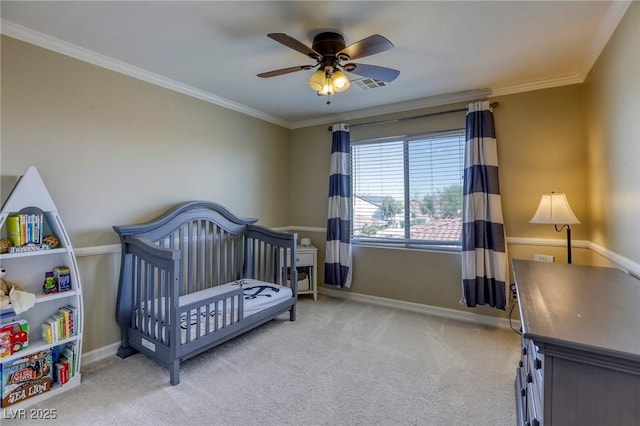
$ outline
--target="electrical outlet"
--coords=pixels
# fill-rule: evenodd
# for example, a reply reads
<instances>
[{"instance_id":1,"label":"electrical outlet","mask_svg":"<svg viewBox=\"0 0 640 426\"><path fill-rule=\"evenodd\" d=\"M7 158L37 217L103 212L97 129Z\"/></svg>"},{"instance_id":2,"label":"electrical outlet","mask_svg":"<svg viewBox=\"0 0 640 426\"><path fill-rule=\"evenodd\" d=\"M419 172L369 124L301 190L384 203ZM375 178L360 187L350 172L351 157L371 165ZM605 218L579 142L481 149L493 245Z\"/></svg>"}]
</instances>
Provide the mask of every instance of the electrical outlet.
<instances>
[{"instance_id":1,"label":"electrical outlet","mask_svg":"<svg viewBox=\"0 0 640 426\"><path fill-rule=\"evenodd\" d=\"M535 254L534 256L534 260L536 261L549 262L553 263L554 261L554 256L548 255L539 254Z\"/></svg>"}]
</instances>

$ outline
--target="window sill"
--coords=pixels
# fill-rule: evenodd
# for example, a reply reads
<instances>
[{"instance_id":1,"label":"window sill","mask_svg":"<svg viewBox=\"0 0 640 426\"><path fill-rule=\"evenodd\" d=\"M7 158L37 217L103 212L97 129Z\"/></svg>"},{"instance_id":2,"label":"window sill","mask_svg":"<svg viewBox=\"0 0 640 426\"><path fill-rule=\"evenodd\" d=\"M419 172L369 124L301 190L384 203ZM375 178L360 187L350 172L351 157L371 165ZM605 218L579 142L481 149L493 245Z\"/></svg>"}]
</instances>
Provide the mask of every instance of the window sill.
<instances>
[{"instance_id":1,"label":"window sill","mask_svg":"<svg viewBox=\"0 0 640 426\"><path fill-rule=\"evenodd\" d=\"M454 253L461 253L461 246L441 245L433 244L435 245L403 243L391 243L367 241L355 241L351 241L352 246L372 248L377 248L399 250L426 251L424 252Z\"/></svg>"}]
</instances>

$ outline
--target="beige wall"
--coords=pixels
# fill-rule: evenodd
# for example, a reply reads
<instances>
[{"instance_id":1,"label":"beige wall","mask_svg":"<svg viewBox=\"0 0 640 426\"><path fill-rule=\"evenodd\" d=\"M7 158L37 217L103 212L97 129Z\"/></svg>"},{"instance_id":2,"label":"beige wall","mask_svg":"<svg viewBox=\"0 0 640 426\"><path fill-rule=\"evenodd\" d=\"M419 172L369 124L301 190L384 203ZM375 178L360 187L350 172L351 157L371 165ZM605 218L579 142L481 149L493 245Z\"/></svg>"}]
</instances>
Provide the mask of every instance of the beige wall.
<instances>
[{"instance_id":1,"label":"beige wall","mask_svg":"<svg viewBox=\"0 0 640 426\"><path fill-rule=\"evenodd\" d=\"M199 199L219 201L241 216L259 217L262 223L273 227L289 224L288 211L287 168L289 153L289 130L281 127L52 52L3 36L1 48L2 115L0 168L4 190L31 165L36 166L52 196L76 249L117 243L117 235L110 229L114 225L137 223L149 219L178 202ZM80 256L78 260L83 285L86 317L84 353L116 342L120 336L114 320L119 262L117 252L101 255Z\"/></svg>"},{"instance_id":2,"label":"beige wall","mask_svg":"<svg viewBox=\"0 0 640 426\"><path fill-rule=\"evenodd\" d=\"M592 220L592 241L607 248L636 263L640 263L640 2L633 2L584 84L586 103L585 125L588 143L589 167L590 212Z\"/></svg>"}]
</instances>

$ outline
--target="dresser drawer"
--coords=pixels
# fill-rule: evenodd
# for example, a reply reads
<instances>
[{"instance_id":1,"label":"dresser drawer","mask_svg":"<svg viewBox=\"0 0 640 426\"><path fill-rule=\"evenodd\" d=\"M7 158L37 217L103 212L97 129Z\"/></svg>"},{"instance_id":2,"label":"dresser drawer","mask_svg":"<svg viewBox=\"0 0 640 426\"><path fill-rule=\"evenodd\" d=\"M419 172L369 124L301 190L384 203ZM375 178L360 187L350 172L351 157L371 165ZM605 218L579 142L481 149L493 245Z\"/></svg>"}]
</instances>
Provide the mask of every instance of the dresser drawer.
<instances>
[{"instance_id":1,"label":"dresser drawer","mask_svg":"<svg viewBox=\"0 0 640 426\"><path fill-rule=\"evenodd\" d=\"M537 394L539 394L531 382L527 385L526 398L526 415L527 421L526 425L535 426L543 426L542 413L542 408Z\"/></svg>"},{"instance_id":2,"label":"dresser drawer","mask_svg":"<svg viewBox=\"0 0 640 426\"><path fill-rule=\"evenodd\" d=\"M526 415L526 384L524 380L524 368L519 366L516 370L515 388L516 394L516 424L519 426L526 426L526 421L525 417Z\"/></svg>"},{"instance_id":3,"label":"dresser drawer","mask_svg":"<svg viewBox=\"0 0 640 426\"><path fill-rule=\"evenodd\" d=\"M527 363L528 361L527 371L534 377L534 381L539 388L541 394L542 394L544 363L544 355L539 352L538 348L532 340L526 338L527 342L527 350L528 356Z\"/></svg>"},{"instance_id":4,"label":"dresser drawer","mask_svg":"<svg viewBox=\"0 0 640 426\"><path fill-rule=\"evenodd\" d=\"M312 253L296 253L296 265L299 266L313 266L314 264L314 254Z\"/></svg>"},{"instance_id":5,"label":"dresser drawer","mask_svg":"<svg viewBox=\"0 0 640 426\"><path fill-rule=\"evenodd\" d=\"M524 380L526 387L525 396L526 394L526 421L525 425L541 425L543 421L543 392L544 388L543 377L543 356L539 353L538 348L532 340L523 338L522 359L523 368L525 375Z\"/></svg>"}]
</instances>

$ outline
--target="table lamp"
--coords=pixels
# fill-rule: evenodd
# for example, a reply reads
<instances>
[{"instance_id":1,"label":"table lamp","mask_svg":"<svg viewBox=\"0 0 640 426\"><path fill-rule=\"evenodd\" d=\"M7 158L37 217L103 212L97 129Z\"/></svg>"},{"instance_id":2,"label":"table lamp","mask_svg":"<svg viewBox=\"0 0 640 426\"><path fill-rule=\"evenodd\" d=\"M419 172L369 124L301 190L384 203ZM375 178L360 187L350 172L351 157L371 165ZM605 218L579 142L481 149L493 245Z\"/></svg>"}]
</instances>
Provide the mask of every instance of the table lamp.
<instances>
[{"instance_id":1,"label":"table lamp","mask_svg":"<svg viewBox=\"0 0 640 426\"><path fill-rule=\"evenodd\" d=\"M549 194L543 194L537 210L530 223L543 224L554 224L555 231L560 232L566 227L567 231L567 255L568 263L572 264L571 249L571 233L570 224L579 224L580 222L572 211L565 194L552 192ZM558 230L558 225L562 225L559 229Z\"/></svg>"}]
</instances>

